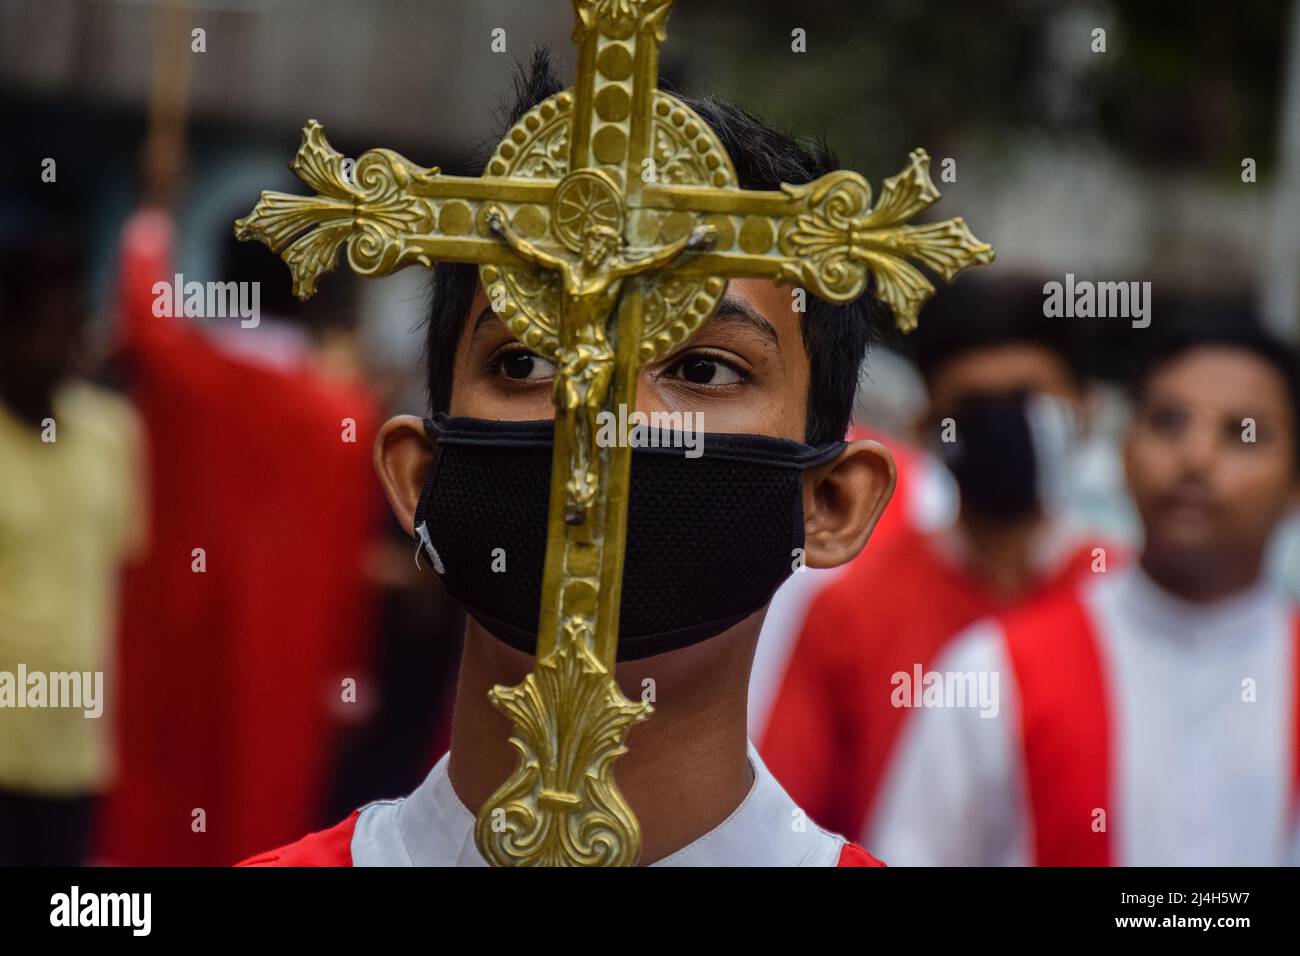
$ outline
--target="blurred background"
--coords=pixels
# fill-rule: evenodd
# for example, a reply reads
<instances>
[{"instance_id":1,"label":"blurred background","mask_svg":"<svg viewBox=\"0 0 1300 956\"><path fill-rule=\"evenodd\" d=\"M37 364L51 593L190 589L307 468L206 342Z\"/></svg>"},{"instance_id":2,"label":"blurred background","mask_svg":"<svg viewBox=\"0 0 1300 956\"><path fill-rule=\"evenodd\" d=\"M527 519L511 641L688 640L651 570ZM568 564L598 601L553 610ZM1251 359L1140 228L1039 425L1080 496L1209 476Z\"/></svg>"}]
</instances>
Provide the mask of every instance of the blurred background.
<instances>
[{"instance_id":1,"label":"blurred background","mask_svg":"<svg viewBox=\"0 0 1300 956\"><path fill-rule=\"evenodd\" d=\"M32 838L56 859L133 864L226 864L336 820L365 801L410 791L444 749L462 622L388 515L368 462L375 430L389 413L424 410L421 325L429 278L421 269L363 282L340 270L305 307L288 297L288 271L261 246L231 243L231 220L250 211L261 189L305 190L286 170L306 119L316 118L346 156L384 145L421 164L463 173L478 148L496 138L517 62L545 43L572 76L571 6L562 0L195 0L0 0L0 238L15 258L9 302L0 299L9 362L0 390L12 418L38 429L46 416L20 376L88 382L77 407L99 436L73 467L77 486L50 503L32 486L13 492L29 519L0 543L0 669L38 656L28 621L57 606L59 658L109 672L108 709L89 739L85 727L22 729L7 741L0 713L0 790L50 799L50 834ZM1295 340L1300 310L1300 13L1285 0L1110 2L903 0L748 1L677 0L661 67L667 88L730 98L799 136L826 136L844 164L878 186L920 145L934 158L940 218L960 213L998 253L995 278L1149 280L1161 295L1222 303ZM1090 412L1068 505L1084 525L1126 543L1137 537L1116 454L1133 333L1126 320L1094 319L1075 323ZM905 341L883 328L858 399L859 424L902 447L921 444L915 425L927 399ZM157 316L149 276L176 274L188 281L260 281L262 322ZM951 520L954 490L939 469L917 465L936 477L919 492L929 524ZM79 574L36 595L32 551ZM1299 580L1290 530L1279 537L1275 574L1289 586ZM759 727L780 663L759 664L754 723ZM22 444L14 429L0 432L0 490ZM48 312L57 342L32 344L31 315ZM806 53L791 53L792 30L806 30ZM56 302L53 291L84 288L84 297ZM955 159L955 181L939 177L943 158Z\"/></svg>"}]
</instances>

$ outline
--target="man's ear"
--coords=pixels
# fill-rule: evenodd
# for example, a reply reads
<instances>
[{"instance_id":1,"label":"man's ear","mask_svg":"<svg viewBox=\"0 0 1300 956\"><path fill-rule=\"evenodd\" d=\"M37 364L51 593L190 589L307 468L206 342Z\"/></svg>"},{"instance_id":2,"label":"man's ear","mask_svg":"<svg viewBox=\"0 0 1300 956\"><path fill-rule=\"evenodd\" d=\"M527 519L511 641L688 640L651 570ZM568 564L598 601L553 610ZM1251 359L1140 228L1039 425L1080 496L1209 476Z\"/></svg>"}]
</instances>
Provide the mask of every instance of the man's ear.
<instances>
[{"instance_id":1,"label":"man's ear","mask_svg":"<svg viewBox=\"0 0 1300 956\"><path fill-rule=\"evenodd\" d=\"M850 561L861 552L891 497L896 483L896 467L890 451L876 441L860 440L852 442L832 461L806 474L804 489L805 558L806 566L818 568L835 567Z\"/></svg>"},{"instance_id":2,"label":"man's ear","mask_svg":"<svg viewBox=\"0 0 1300 956\"><path fill-rule=\"evenodd\" d=\"M432 460L432 446L426 433L422 419L411 415L399 415L388 420L381 429L376 439L373 454L374 466L394 514L407 534L414 536L414 517L428 467Z\"/></svg>"}]
</instances>

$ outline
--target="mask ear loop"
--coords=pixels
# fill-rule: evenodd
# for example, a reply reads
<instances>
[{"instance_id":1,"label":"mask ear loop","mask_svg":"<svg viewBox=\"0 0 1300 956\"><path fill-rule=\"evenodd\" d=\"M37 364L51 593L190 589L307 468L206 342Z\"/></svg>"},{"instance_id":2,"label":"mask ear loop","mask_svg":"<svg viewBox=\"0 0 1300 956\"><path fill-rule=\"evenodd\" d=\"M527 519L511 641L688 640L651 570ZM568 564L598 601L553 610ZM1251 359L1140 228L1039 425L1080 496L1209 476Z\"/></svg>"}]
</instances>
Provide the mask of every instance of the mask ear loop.
<instances>
[{"instance_id":1,"label":"mask ear loop","mask_svg":"<svg viewBox=\"0 0 1300 956\"><path fill-rule=\"evenodd\" d=\"M429 466L415 516L416 522L414 530L417 543L414 556L415 566L421 570L420 557L422 550L428 555L434 571L440 575L445 575L445 568L441 559L433 545L427 527L427 521L422 518L427 510L432 491L434 478L436 474L441 446L437 444L434 420L424 419L426 432L434 442L434 457Z\"/></svg>"},{"instance_id":2,"label":"mask ear loop","mask_svg":"<svg viewBox=\"0 0 1300 956\"><path fill-rule=\"evenodd\" d=\"M429 537L426 522L421 522L416 528L417 545L415 550L414 559L417 569L422 569L420 563L420 555L423 550L429 555L434 571L440 575L445 574L445 568Z\"/></svg>"}]
</instances>

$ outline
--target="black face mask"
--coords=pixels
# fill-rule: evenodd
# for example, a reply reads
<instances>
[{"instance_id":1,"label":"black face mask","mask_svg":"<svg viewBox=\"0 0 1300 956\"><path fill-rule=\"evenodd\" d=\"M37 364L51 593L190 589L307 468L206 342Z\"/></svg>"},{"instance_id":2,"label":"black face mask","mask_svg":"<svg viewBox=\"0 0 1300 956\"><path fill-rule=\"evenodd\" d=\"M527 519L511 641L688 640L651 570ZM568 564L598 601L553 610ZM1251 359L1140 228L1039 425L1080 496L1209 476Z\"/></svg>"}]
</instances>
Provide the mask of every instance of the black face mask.
<instances>
[{"instance_id":1,"label":"black face mask","mask_svg":"<svg viewBox=\"0 0 1300 956\"><path fill-rule=\"evenodd\" d=\"M1073 418L1065 401L1044 395L1016 392L983 396L963 401L950 417L955 421L954 441L943 441L944 425L934 425L932 446L940 460L948 467L960 491L962 506L985 517L1011 521L1058 504L1068 449L1073 437Z\"/></svg>"},{"instance_id":2,"label":"black face mask","mask_svg":"<svg viewBox=\"0 0 1300 956\"><path fill-rule=\"evenodd\" d=\"M846 445L840 441L819 449L798 442L757 435L704 434L699 457L687 457L679 434L663 431L659 447L634 447L617 659L633 660L689 646L718 634L762 608L803 559L802 470L831 461ZM507 422L439 416L424 422L435 448L415 517L417 533L445 587L483 627L503 642L532 655L535 651L546 543L553 432L552 421Z\"/></svg>"}]
</instances>

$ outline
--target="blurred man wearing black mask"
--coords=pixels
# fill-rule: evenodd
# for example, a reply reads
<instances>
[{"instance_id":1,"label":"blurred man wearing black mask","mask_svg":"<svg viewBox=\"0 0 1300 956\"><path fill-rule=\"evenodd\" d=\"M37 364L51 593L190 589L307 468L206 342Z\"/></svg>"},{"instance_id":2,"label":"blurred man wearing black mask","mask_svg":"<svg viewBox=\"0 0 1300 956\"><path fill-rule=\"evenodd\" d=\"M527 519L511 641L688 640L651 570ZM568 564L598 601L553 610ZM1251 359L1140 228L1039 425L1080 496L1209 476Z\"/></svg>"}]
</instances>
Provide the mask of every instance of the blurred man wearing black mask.
<instances>
[{"instance_id":1,"label":"blurred man wearing black mask","mask_svg":"<svg viewBox=\"0 0 1300 956\"><path fill-rule=\"evenodd\" d=\"M1114 558L1114 554L1069 525L1062 512L1068 457L1083 418L1083 388L1068 330L1059 319L1044 318L1040 282L975 279L938 293L923 324L906 342L927 386L929 402L918 423L919 438L953 474L960 504L952 526L933 533L909 528L887 546L865 554L812 601L763 739L763 754L780 780L818 823L853 834L865 832L883 782L889 775L896 743L916 698L910 689L957 633L978 619L1067 588Z\"/></svg>"}]
</instances>

